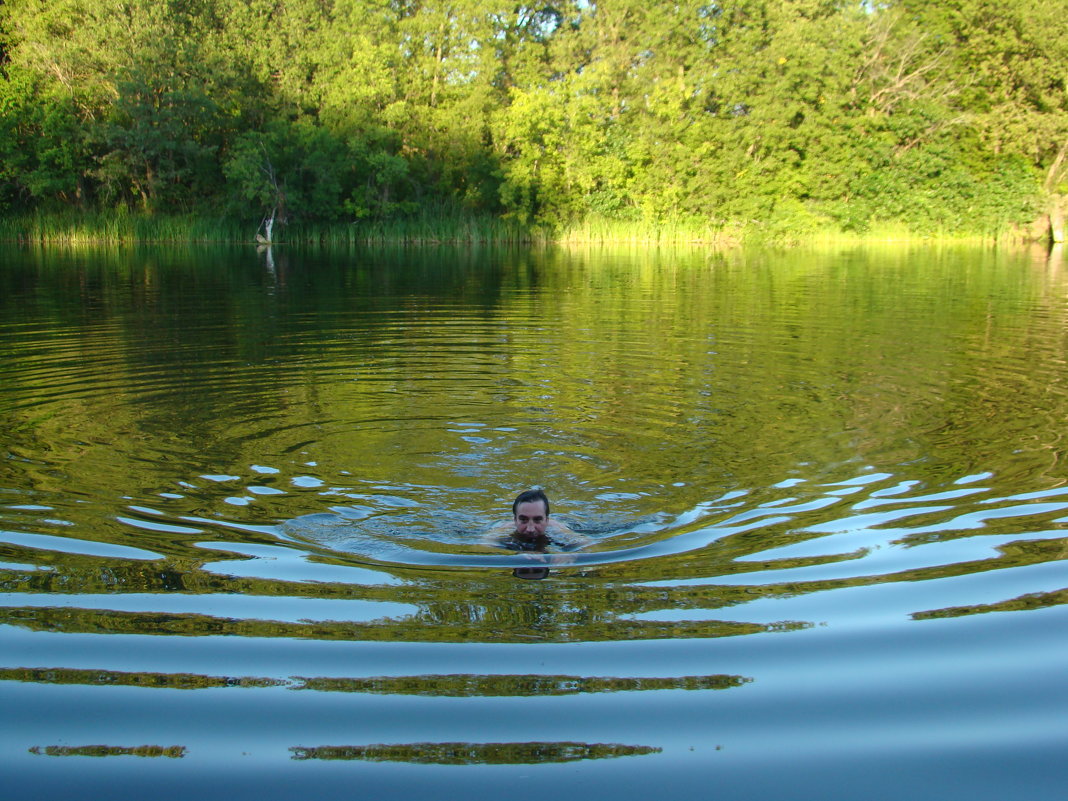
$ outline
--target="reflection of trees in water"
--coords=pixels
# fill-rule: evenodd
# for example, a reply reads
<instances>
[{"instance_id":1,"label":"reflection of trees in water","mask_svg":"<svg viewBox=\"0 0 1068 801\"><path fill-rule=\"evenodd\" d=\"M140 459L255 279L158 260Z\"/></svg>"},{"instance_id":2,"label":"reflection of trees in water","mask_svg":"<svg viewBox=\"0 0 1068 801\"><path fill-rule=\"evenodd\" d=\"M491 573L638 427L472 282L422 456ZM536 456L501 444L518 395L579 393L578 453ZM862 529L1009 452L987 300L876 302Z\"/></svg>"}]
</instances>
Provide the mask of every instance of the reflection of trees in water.
<instances>
[{"instance_id":1,"label":"reflection of trees in water","mask_svg":"<svg viewBox=\"0 0 1068 801\"><path fill-rule=\"evenodd\" d=\"M161 607L179 578L185 593L393 602L417 607L416 613L394 619L287 622L189 613L139 612L63 607L0 607L0 622L36 631L50 631L204 636L225 635L335 640L453 642L608 641L667 638L707 638L806 628L812 624L798 620L767 624L717 620L662 621L641 619L663 610L709 610L740 606L759 598L786 598L835 589L907 581L925 581L1061 560L1067 540L1022 541L998 546L999 554L989 558L882 574L811 581L723 585L714 584L718 559L681 569L692 579L709 574L710 584L653 587L626 583L637 579L641 566L609 564L579 571L577 567L556 571L550 581L519 582L506 572L469 570L429 572L400 569L389 571L404 579L401 585L367 586L336 583L313 583L221 576L197 571L185 572L167 563L139 563L2 546L0 556L23 562L40 561L48 570L0 570L0 590L10 593L76 593L112 595L117 585L129 593L159 593ZM742 569L752 571L756 583L763 571L811 564L811 559L779 559L766 562L734 563L733 570L719 573L737 578ZM654 577L660 580L683 555L655 560ZM1041 605L1064 604L1068 597L1049 593ZM994 606L969 608L971 614L999 609ZM857 556L850 554L820 561L839 561ZM1034 602L1020 602L1018 609L1033 608Z\"/></svg>"},{"instance_id":2,"label":"reflection of trees in water","mask_svg":"<svg viewBox=\"0 0 1068 801\"><path fill-rule=\"evenodd\" d=\"M199 689L229 687L257 687L284 686L289 684L287 680L268 678L217 676L183 673L128 672L104 670L60 668L0 668L0 681L16 681L63 685L120 686L169 689Z\"/></svg>"},{"instance_id":3,"label":"reflection of trees in water","mask_svg":"<svg viewBox=\"0 0 1068 801\"><path fill-rule=\"evenodd\" d=\"M284 687L295 690L444 697L505 696L533 697L596 693L662 690L722 690L750 683L753 679L741 676L721 674L671 677L588 677L568 675L460 674L366 677L292 677L288 679L220 676L180 673L127 672L118 671L60 668L1 668L0 680L65 685L116 686L187 690L229 687L240 688Z\"/></svg>"},{"instance_id":4,"label":"reflection of trees in water","mask_svg":"<svg viewBox=\"0 0 1068 801\"><path fill-rule=\"evenodd\" d=\"M1023 611L1028 610L1040 609L1068 603L1068 587L1055 591L1030 593L1005 601L989 604L979 604L945 608L914 613L910 616L915 620L925 620L958 617L993 612Z\"/></svg>"},{"instance_id":5,"label":"reflection of trees in water","mask_svg":"<svg viewBox=\"0 0 1068 801\"><path fill-rule=\"evenodd\" d=\"M203 442L211 442L213 462L244 466L261 457L261 434L280 436L279 453L314 425L322 464L347 465L356 453L372 460L376 476L409 476L428 453L426 488L452 488L471 455L434 425L405 425L412 419L470 419L472 398L465 381L442 392L383 392L441 366L423 359L428 346L441 347L442 318L432 312L444 298L457 303L478 326L461 331L468 336L512 338L531 312L530 285L565 300L536 307L548 332L581 318L591 333L551 342L552 369L569 390L539 401L535 422L549 421L565 452L590 447L591 459L646 489L673 475L703 487L724 479L743 487L796 470L799 459L815 465L839 463L846 454L896 464L926 453L912 439L928 442L951 465L1002 464L1008 456L976 451L989 436L945 436L942 423L978 433L1001 421L1033 421L1038 408L1047 420L1029 432L1039 438L1058 437L1065 406L1062 375L1039 372L1029 381L1005 364L1035 365L1033 355L1057 346L1063 327L1063 280L1039 280L982 251L924 253L925 269L916 270L914 251L849 253L850 281L831 280L844 265L822 254L792 254L772 271L741 253L716 257L713 271L706 253L603 256L519 251L489 260L466 251L426 254L400 249L363 260L322 255L301 271L301 292L268 291L257 260L235 260L220 270L219 259L150 251L143 254L37 255L18 260L7 279L14 299L32 298L41 342L12 345L9 361L21 368L4 373L14 399L0 429L11 434L13 452L47 456L64 469L9 460L0 470L16 471L2 484L52 492L61 500L73 489L173 485L175 455L200 466ZM480 376L497 386L503 420L530 420L529 389L513 377L544 374L547 356L537 347L506 350L507 361L488 363L484 348L448 348L449 375ZM40 403L40 385L52 386L55 376L32 370L30 344L73 363L91 360L109 380L104 393L91 375L71 376L69 390ZM115 542L131 543L130 533L88 504L65 510L74 522ZM222 501L210 488L166 504L175 514L192 513ZM707 331L747 330L748 334L718 356L710 351ZM835 325L802 318L790 330L801 297L809 309L834 310ZM396 425L324 426L323 420L392 420ZM746 393L739 397L737 359L745 359ZM173 538L138 531L137 539L167 545ZM1028 301L1037 291L1050 299L1036 315ZM77 339L43 334L49 327L82 332ZM308 351L337 325L310 365ZM169 390L144 393L147 375ZM273 430L259 431L247 421L270 419ZM285 517L286 502L276 498L272 516ZM405 321L402 331L384 325L396 315ZM774 376L761 393L749 382ZM657 356L650 362L634 361L645 350ZM289 509L307 508L294 493ZM665 416L663 398L676 399ZM353 383L352 367L366 367ZM847 430L849 436L812 435Z\"/></svg>"},{"instance_id":6,"label":"reflection of trees in water","mask_svg":"<svg viewBox=\"0 0 1068 801\"><path fill-rule=\"evenodd\" d=\"M293 689L325 690L330 691L463 697L478 696L538 696L658 690L715 690L741 686L753 679L732 675L686 676L676 677L586 677L563 675L494 675L458 674L368 678L364 679L340 678L300 678L303 684Z\"/></svg>"},{"instance_id":7,"label":"reflection of trees in water","mask_svg":"<svg viewBox=\"0 0 1068 801\"><path fill-rule=\"evenodd\" d=\"M51 745L43 747L37 746L29 748L29 752L37 755L58 756L87 756L91 757L124 756L181 758L185 756L187 750L185 746L171 746L165 747L153 745L145 745L130 747L100 745L70 746Z\"/></svg>"},{"instance_id":8,"label":"reflection of trees in water","mask_svg":"<svg viewBox=\"0 0 1068 801\"><path fill-rule=\"evenodd\" d=\"M421 743L389 745L292 747L293 759L392 761L431 764L541 764L642 755L662 752L659 747L595 743L557 742L484 743L450 742L446 743Z\"/></svg>"},{"instance_id":9,"label":"reflection of trees in water","mask_svg":"<svg viewBox=\"0 0 1068 801\"><path fill-rule=\"evenodd\" d=\"M739 512L781 513L765 525L725 535L699 548L628 561L583 564L581 552L576 563L554 566L546 581L516 581L508 567L436 567L377 564L311 554L307 566L353 566L378 571L389 580L374 585L293 580L225 574L225 558L244 563L229 552L190 548L175 540L170 547L185 557L133 560L45 550L12 543L0 543L0 560L25 566L0 569L0 590L15 599L20 594L78 594L114 597L118 606L126 593L159 596L153 612L35 606L0 606L0 621L31 630L197 636L223 635L396 642L564 642L672 638L708 638L804 628L812 624L800 620L761 624L710 618L716 611L743 606L761 598L783 599L836 589L909 581L926 581L1063 560L1068 538L1027 540L1031 530L1046 536L1063 526L1064 502L1039 496L1040 504L991 490L950 505L924 508L930 489L914 488L906 495L885 496L905 485L895 476L867 485L862 508L852 495L850 513L800 509L812 498L802 496L792 507L750 503ZM1020 538L997 546L996 556L864 576L866 547L843 553L775 558L771 550L825 537L827 521L847 527L859 509L855 522L902 549L971 537L975 530L954 524L957 519L983 524L982 533ZM229 617L211 606L208 614L167 612L168 596L177 591L187 596L208 595L339 601L329 620L280 621L250 617ZM855 561L855 575L829 579L762 583L768 572ZM362 604L351 614L344 601L402 604L412 613L373 620ZM887 529L863 518L870 506L883 514L909 513L911 527ZM694 620L658 620L662 611L695 610ZM1042 606L1063 603L1066 599L1055 593L1043 599ZM969 614L1011 607L971 607ZM278 543L266 534L260 538L265 545ZM204 559L211 560L211 572L201 569ZM1033 608L1032 599L1014 608Z\"/></svg>"},{"instance_id":10,"label":"reflection of trees in water","mask_svg":"<svg viewBox=\"0 0 1068 801\"><path fill-rule=\"evenodd\" d=\"M179 614L45 607L0 607L0 623L18 626L29 630L74 633L179 635L184 636L232 636L397 642L532 642L610 641L642 639L707 638L804 628L812 624L797 622L758 624L723 621L654 621L624 620L585 625L558 620L552 627L539 628L528 625L514 625L501 629L483 625L441 623L432 627L419 615L403 619L366 622L287 622L215 617L201 614Z\"/></svg>"}]
</instances>

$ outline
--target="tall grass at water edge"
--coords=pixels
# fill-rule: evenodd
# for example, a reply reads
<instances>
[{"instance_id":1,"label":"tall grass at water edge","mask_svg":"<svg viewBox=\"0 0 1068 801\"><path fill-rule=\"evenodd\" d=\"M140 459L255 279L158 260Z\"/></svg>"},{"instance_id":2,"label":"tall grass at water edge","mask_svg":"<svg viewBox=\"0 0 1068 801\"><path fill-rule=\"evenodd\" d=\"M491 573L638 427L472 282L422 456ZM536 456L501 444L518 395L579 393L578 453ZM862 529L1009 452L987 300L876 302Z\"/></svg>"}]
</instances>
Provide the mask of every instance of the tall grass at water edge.
<instances>
[{"instance_id":1,"label":"tall grass at water edge","mask_svg":"<svg viewBox=\"0 0 1068 801\"><path fill-rule=\"evenodd\" d=\"M519 244L549 241L545 232L530 229L514 221L495 217L454 214L437 215L428 213L390 220L319 224L296 224L288 226L284 232L284 241L336 245L398 243L447 243L451 244L480 243Z\"/></svg>"},{"instance_id":2,"label":"tall grass at water edge","mask_svg":"<svg viewBox=\"0 0 1068 801\"><path fill-rule=\"evenodd\" d=\"M227 218L192 215L148 215L120 211L36 213L0 218L0 241L42 244L81 244L111 242L172 243L200 242L227 243L257 242L257 234L263 232L256 224ZM396 220L343 223L300 223L275 227L275 244L300 243L335 245L395 242L459 243L474 242L518 243L544 241L547 237L512 221L495 218L455 215L437 216L426 214Z\"/></svg>"},{"instance_id":3,"label":"tall grass at water edge","mask_svg":"<svg viewBox=\"0 0 1068 801\"><path fill-rule=\"evenodd\" d=\"M1009 232L980 234L945 231L916 233L903 225L881 224L859 234L828 229L791 232L786 226L694 220L655 223L592 218L556 230L527 227L513 220L451 212L437 214L427 213L392 220L339 223L295 223L276 230L276 243L341 245L400 243L597 244L631 244L638 245L687 244L726 247L742 244L839 244L885 242L952 241L980 244L1016 239ZM0 219L0 241L47 244L132 243L255 243L257 225L228 218L193 215L147 215L120 210L91 212L37 212Z\"/></svg>"},{"instance_id":4,"label":"tall grass at water edge","mask_svg":"<svg viewBox=\"0 0 1068 801\"><path fill-rule=\"evenodd\" d=\"M127 212L122 209L93 212L66 211L60 212L37 212L0 218L0 241L41 244L70 244L154 242L165 243L252 241L254 232L245 232L246 227L231 220L194 215L147 215Z\"/></svg>"}]
</instances>

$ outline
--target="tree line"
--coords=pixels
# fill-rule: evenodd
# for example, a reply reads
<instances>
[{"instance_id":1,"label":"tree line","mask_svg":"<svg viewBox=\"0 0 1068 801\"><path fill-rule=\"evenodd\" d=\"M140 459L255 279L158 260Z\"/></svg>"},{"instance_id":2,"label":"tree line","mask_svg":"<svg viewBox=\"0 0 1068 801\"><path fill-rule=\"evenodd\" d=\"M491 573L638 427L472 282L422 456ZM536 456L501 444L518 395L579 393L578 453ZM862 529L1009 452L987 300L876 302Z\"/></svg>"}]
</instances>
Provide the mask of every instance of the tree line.
<instances>
[{"instance_id":1,"label":"tree line","mask_svg":"<svg viewBox=\"0 0 1068 801\"><path fill-rule=\"evenodd\" d=\"M919 231L1002 232L1050 216L1056 229L1068 190L1068 15L1042 0L864 0L550 0L543 6L480 0L3 0L0 4L0 215L67 209L122 209L149 214L188 213L277 222L360 222L449 213L484 215L554 231L592 218L650 227L692 222L796 231L863 231L887 222Z\"/></svg>"}]
</instances>

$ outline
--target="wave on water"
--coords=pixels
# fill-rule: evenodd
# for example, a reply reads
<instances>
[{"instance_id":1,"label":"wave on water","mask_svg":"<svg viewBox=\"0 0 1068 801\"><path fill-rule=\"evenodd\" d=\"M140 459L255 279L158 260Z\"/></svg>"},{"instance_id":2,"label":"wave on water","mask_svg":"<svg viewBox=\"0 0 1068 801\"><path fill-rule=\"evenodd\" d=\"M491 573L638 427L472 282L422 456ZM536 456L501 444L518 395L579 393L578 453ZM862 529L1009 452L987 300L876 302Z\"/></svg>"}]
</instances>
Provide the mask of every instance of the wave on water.
<instances>
[{"instance_id":1,"label":"wave on water","mask_svg":"<svg viewBox=\"0 0 1068 801\"><path fill-rule=\"evenodd\" d=\"M652 587L717 586L779 592L810 592L838 587L945 578L998 570L1008 590L1018 594L1060 592L1056 577L1008 574L1007 569L1056 562L1068 557L1068 485L1027 490L1014 481L1009 491L992 471L932 481L874 469L856 470L839 480L791 478L766 486L726 491L678 510L641 508L653 495L624 502L599 497L585 504L570 499L561 520L593 541L589 547L563 554L516 553L481 543L481 536L496 522L480 511L486 500L436 487L371 485L340 487L308 475L287 477L276 469L255 465L249 478L221 472L178 483L180 492L159 492L159 503L133 502L112 518L116 537L41 495L4 506L0 539L9 569L37 564L50 552L136 565L158 560L193 559L206 574L238 578L376 586L403 583L408 569L511 571L538 561L559 578L584 577ZM950 596L942 607L968 606L972 600ZM280 511L321 510L287 517ZM76 521L61 527L51 523L62 518ZM456 508L468 502L473 512Z\"/></svg>"},{"instance_id":2,"label":"wave on water","mask_svg":"<svg viewBox=\"0 0 1068 801\"><path fill-rule=\"evenodd\" d=\"M662 512L632 522L606 523L603 514L585 527L580 514L566 521L595 541L589 548L564 555L545 555L546 563L564 566L633 568L632 579L733 584L858 580L881 576L908 575L997 559L1006 565L1019 563L1022 543L1030 543L1032 558L1061 558L1067 554L1068 487L1004 494L998 491L991 473L964 476L937 487L883 472L870 472L842 481L823 483L791 481L760 491L732 491L673 515ZM302 515L275 528L283 542L380 564L493 568L529 565L529 555L506 553L474 543L471 533L486 529L486 522L456 512L430 533L411 527L403 514L373 517L367 507L332 507L330 512Z\"/></svg>"}]
</instances>

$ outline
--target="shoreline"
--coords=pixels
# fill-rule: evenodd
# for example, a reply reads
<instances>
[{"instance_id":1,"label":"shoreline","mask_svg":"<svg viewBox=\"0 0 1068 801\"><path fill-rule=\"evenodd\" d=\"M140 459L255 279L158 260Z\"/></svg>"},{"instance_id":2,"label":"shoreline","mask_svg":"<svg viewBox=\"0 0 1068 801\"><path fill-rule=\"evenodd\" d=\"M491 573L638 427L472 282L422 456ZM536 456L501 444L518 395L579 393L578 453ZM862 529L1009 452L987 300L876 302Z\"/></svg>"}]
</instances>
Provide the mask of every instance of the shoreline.
<instances>
[{"instance_id":1,"label":"shoreline","mask_svg":"<svg viewBox=\"0 0 1068 801\"><path fill-rule=\"evenodd\" d=\"M1048 230L1040 234L1035 226L1015 225L996 231L911 230L902 223L879 222L862 231L844 231L833 229L791 230L772 221L743 224L701 222L652 224L607 220L589 220L558 231L526 227L507 219L484 217L425 216L392 221L290 225L277 242L258 241L254 224L223 217L192 215L151 215L118 211L71 213L32 213L0 219L0 243L31 245L130 245L181 244L279 246L434 246L438 245L535 246L583 246L698 247L722 249L751 245L785 246L946 243L1003 246L1052 245Z\"/></svg>"}]
</instances>

